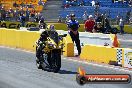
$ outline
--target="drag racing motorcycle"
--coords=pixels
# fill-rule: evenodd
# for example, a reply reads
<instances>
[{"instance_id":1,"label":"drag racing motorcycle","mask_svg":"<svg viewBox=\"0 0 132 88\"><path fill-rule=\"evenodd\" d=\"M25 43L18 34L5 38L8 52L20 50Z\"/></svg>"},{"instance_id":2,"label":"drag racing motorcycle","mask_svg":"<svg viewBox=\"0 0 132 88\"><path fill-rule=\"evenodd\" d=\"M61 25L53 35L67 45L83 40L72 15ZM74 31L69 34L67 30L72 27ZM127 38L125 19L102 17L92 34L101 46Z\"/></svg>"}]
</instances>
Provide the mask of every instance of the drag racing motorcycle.
<instances>
[{"instance_id":1,"label":"drag racing motorcycle","mask_svg":"<svg viewBox=\"0 0 132 88\"><path fill-rule=\"evenodd\" d=\"M56 32L52 33L50 33L48 38L47 36L47 41L45 41L45 46L41 53L40 58L37 58L36 56L36 64L38 69L41 69L46 71L57 72L60 70L61 66L61 54L63 51L64 44L63 41L63 37L65 37L68 35L66 34L62 35L58 35L58 33ZM37 54L37 50L39 46L36 42L36 52Z\"/></svg>"}]
</instances>

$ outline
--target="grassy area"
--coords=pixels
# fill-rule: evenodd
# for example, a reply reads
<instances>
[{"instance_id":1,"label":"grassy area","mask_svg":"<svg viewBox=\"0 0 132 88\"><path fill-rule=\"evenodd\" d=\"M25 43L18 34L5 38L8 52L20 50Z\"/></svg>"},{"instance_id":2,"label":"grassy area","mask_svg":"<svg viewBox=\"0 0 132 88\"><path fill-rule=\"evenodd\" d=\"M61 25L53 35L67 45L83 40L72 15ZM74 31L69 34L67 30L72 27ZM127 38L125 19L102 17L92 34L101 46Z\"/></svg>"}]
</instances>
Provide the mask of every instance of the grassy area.
<instances>
[{"instance_id":1,"label":"grassy area","mask_svg":"<svg viewBox=\"0 0 132 88\"><path fill-rule=\"evenodd\" d=\"M124 30L127 34L128 33L132 34L132 26L128 25L125 25ZM118 31L120 29L118 25L115 25L115 27L117 27Z\"/></svg>"},{"instance_id":2,"label":"grassy area","mask_svg":"<svg viewBox=\"0 0 132 88\"><path fill-rule=\"evenodd\" d=\"M63 30L67 31L67 25L64 23L48 23L48 25L53 24L55 25L56 30ZM81 32L85 31L84 28L84 24L80 24L79 32L80 31Z\"/></svg>"},{"instance_id":3,"label":"grassy area","mask_svg":"<svg viewBox=\"0 0 132 88\"><path fill-rule=\"evenodd\" d=\"M47 23L50 24L54 24L56 29L59 30L63 30L67 31L67 25L63 23ZM125 25L124 31L127 33L132 33L132 26L129 25ZM80 24L79 32L80 30L80 32L84 32L85 31L84 28L84 24ZM115 28L116 26L119 31L119 26L118 25L114 25Z\"/></svg>"},{"instance_id":4,"label":"grassy area","mask_svg":"<svg viewBox=\"0 0 132 88\"><path fill-rule=\"evenodd\" d=\"M18 28L19 30L20 23L18 22L2 22L2 24L0 24L7 28L9 28L13 27L13 29L17 29ZM67 31L67 25L64 23L46 23L49 24L54 24L56 29L59 30L63 30ZM132 26L128 25L125 25L124 31L127 33L131 33L132 35ZM31 25L35 27L39 24L38 23L30 22L29 21L27 25L26 23L26 27L30 27ZM84 24L80 24L79 32L80 30L80 32L84 32L85 31L84 28ZM115 28L116 26L119 30L119 26L118 25L114 25ZM3 23L4 23L4 24L3 25ZM11 24L12 24L12 25L11 26Z\"/></svg>"}]
</instances>

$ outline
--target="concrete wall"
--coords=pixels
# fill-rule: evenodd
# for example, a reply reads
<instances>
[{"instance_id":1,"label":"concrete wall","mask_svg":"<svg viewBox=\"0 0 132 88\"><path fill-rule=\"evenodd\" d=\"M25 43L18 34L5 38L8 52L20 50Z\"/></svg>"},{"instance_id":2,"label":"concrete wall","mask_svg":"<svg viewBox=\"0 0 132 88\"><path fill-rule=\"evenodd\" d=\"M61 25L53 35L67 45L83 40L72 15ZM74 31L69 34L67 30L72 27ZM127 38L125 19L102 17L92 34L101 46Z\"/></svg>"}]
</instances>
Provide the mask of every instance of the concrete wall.
<instances>
[{"instance_id":1,"label":"concrete wall","mask_svg":"<svg viewBox=\"0 0 132 88\"><path fill-rule=\"evenodd\" d=\"M80 59L85 59L86 61L90 61L99 63L103 63L110 64L110 62L117 62L115 63L120 64L124 67L132 68L132 49L124 48L116 48L109 46L95 45L85 44L82 48L82 52L80 56L82 58ZM35 47L33 47L33 46L38 38L40 37L40 33L35 31L24 31L12 29L13 30L5 29L0 29L0 45L12 47L17 48L21 48L27 50L35 51ZM65 43L63 51L66 51L62 54L65 56L71 57L74 56L74 45L69 35L63 39L64 43ZM95 38L96 36L97 35L99 38L98 34L92 34L94 35ZM103 36L105 36L104 34Z\"/></svg>"}]
</instances>

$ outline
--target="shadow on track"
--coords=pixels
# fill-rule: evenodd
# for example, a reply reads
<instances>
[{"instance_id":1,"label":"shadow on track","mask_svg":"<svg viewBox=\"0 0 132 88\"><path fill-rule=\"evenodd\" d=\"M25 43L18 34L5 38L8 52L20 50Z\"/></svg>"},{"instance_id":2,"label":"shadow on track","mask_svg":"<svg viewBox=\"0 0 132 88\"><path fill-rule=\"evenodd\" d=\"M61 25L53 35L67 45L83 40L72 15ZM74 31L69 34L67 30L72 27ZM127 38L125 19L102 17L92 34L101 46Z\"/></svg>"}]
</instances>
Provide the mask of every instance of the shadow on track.
<instances>
[{"instance_id":1,"label":"shadow on track","mask_svg":"<svg viewBox=\"0 0 132 88\"><path fill-rule=\"evenodd\" d=\"M77 74L77 72L74 72L65 70L61 70L57 73L62 74Z\"/></svg>"}]
</instances>

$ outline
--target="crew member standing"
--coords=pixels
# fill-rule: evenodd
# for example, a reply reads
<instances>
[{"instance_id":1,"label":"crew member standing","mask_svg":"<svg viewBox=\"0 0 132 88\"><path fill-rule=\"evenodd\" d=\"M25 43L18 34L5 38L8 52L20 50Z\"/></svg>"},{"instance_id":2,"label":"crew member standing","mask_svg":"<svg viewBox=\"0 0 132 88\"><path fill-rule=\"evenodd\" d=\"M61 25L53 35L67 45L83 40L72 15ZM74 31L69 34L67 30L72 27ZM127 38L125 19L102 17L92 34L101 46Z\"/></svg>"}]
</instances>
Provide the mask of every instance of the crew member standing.
<instances>
[{"instance_id":1,"label":"crew member standing","mask_svg":"<svg viewBox=\"0 0 132 88\"><path fill-rule=\"evenodd\" d=\"M75 20L75 14L71 14L70 16L70 20L67 22L68 28L68 30L74 44L74 40L75 41L78 52L78 55L75 56L79 56L81 53L81 49L79 36L79 32L78 31L79 25L78 21Z\"/></svg>"},{"instance_id":2,"label":"crew member standing","mask_svg":"<svg viewBox=\"0 0 132 88\"><path fill-rule=\"evenodd\" d=\"M89 15L89 18L85 23L84 27L86 32L91 32L92 34L93 27L94 29L95 21L93 20L93 16L91 15Z\"/></svg>"}]
</instances>

